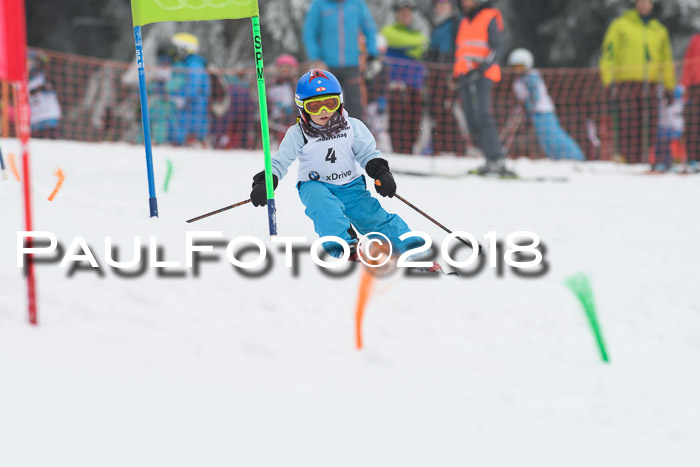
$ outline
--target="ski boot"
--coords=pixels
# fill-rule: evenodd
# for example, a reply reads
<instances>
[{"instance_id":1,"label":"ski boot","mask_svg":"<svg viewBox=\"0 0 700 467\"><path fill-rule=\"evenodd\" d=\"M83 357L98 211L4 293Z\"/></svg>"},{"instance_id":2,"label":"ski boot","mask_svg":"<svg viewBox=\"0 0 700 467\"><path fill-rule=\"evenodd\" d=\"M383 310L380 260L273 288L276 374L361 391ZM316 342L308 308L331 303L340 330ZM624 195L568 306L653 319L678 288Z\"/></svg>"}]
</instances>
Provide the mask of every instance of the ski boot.
<instances>
[{"instance_id":1,"label":"ski boot","mask_svg":"<svg viewBox=\"0 0 700 467\"><path fill-rule=\"evenodd\" d=\"M481 176L495 176L501 178L517 178L517 174L507 169L503 160L499 160L497 161L489 161L484 165L476 169L469 172L471 174Z\"/></svg>"},{"instance_id":2,"label":"ski boot","mask_svg":"<svg viewBox=\"0 0 700 467\"><path fill-rule=\"evenodd\" d=\"M458 276L459 274L455 272L445 272L445 271L440 264L434 261L432 266L428 267L418 267L414 269L423 272L435 274L441 273L441 274L449 276Z\"/></svg>"}]
</instances>

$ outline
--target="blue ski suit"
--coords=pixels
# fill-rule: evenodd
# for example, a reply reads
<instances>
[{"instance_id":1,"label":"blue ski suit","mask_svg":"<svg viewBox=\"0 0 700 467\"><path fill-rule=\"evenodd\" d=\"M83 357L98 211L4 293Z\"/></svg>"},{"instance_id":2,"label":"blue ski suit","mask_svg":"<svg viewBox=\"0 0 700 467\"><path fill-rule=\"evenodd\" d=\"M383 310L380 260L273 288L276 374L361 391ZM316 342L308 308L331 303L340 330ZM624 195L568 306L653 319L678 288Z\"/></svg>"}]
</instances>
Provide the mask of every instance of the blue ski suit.
<instances>
[{"instance_id":1,"label":"blue ski suit","mask_svg":"<svg viewBox=\"0 0 700 467\"><path fill-rule=\"evenodd\" d=\"M297 186L300 198L306 209L305 214L313 220L316 233L320 236L338 236L351 245L358 242L355 230L361 234L379 232L387 236L396 252L402 252L423 245L423 240L418 237L412 237L402 241L398 238L411 230L399 215L386 212L377 199L372 197L366 186L365 176L361 172L369 161L381 156L373 136L361 120L345 116L347 124L345 129L329 138L313 138L305 134L299 124L290 127L280 145L278 152L272 156L272 172L280 180L287 174L288 168L294 160L299 159ZM342 257L342 246L332 242L325 242L322 246L333 257Z\"/></svg>"}]
</instances>

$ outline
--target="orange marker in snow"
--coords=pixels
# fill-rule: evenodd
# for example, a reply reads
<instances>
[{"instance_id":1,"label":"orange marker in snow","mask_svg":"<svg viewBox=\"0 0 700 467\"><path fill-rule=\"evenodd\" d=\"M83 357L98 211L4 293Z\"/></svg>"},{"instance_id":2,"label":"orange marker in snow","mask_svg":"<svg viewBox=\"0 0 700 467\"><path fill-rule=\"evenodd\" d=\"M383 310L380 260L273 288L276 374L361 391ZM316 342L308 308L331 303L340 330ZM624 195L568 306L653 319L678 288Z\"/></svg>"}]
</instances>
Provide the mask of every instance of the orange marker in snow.
<instances>
[{"instance_id":1,"label":"orange marker in snow","mask_svg":"<svg viewBox=\"0 0 700 467\"><path fill-rule=\"evenodd\" d=\"M355 318L356 324L356 349L361 350L363 346L362 328L365 308L372 290L374 280L374 276L367 269L363 268L361 275L360 285L358 295Z\"/></svg>"},{"instance_id":2,"label":"orange marker in snow","mask_svg":"<svg viewBox=\"0 0 700 467\"><path fill-rule=\"evenodd\" d=\"M9 159L11 170L17 181L20 182L21 180L18 169L16 163L15 158L13 153L9 153Z\"/></svg>"},{"instance_id":3,"label":"orange marker in snow","mask_svg":"<svg viewBox=\"0 0 700 467\"><path fill-rule=\"evenodd\" d=\"M56 186L51 194L48 198L48 201L53 201L54 198L60 189L64 181L65 177L61 169L59 167L56 172L53 173L58 177L58 181Z\"/></svg>"}]
</instances>

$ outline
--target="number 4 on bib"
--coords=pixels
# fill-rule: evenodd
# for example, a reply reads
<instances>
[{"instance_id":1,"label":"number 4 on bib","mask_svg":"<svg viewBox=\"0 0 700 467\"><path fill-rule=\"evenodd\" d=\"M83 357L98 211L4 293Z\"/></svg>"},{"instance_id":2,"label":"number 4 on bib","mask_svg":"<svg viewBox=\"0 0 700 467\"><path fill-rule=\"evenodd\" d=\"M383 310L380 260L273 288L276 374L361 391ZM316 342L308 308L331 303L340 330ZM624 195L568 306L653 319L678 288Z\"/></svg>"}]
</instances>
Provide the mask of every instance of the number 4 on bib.
<instances>
[{"instance_id":1,"label":"number 4 on bib","mask_svg":"<svg viewBox=\"0 0 700 467\"><path fill-rule=\"evenodd\" d=\"M327 156L326 154L325 160L331 162L331 163L335 163L337 159L335 154L335 150L333 148L329 148L328 151Z\"/></svg>"}]
</instances>

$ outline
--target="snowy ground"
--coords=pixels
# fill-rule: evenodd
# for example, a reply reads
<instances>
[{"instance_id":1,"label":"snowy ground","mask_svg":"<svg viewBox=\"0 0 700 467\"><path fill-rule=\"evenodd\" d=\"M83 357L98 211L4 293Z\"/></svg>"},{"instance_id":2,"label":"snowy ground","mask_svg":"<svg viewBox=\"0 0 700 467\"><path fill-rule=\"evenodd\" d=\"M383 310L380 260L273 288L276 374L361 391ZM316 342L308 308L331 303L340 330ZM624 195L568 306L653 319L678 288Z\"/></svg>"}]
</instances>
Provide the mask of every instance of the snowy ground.
<instances>
[{"instance_id":1,"label":"snowy ground","mask_svg":"<svg viewBox=\"0 0 700 467\"><path fill-rule=\"evenodd\" d=\"M549 274L539 279L521 279L508 270L501 279L488 267L475 278L408 279L397 276L381 281L369 303L365 321L366 349L354 350L354 312L359 273L342 280L326 278L303 254L299 278L283 267L279 253L271 273L260 280L244 279L224 262L203 264L200 278L159 279L153 270L132 280L80 270L71 278L55 264L38 266L39 328L26 325L25 285L16 264L16 231L22 229L20 185L11 178L0 182L0 463L4 466L410 466L700 466L700 293L698 268L700 176L641 176L638 169L605 163L583 164L519 161L513 165L521 174L567 176L569 183L531 183L470 178L446 179L397 176L399 193L453 229L467 230L479 238L494 230L501 239L517 229L537 232L548 247ZM130 256L134 236L156 235L169 260L183 260L186 228L223 231L227 240L245 234L267 239L265 210L245 206L189 226L183 220L248 197L251 176L263 167L258 153L155 149L155 164L161 219L149 220L143 148L131 146L33 142L35 229L53 231L66 246L74 236L85 236L102 266L106 234ZM579 270L590 275L612 364L602 365L579 303L562 282ZM289 176L277 190L280 234L316 238ZM406 170L467 171L477 160L392 157L392 165ZM440 242L445 234L396 200L384 200L383 205ZM67 179L53 203L46 201L56 182L55 167L62 167ZM166 156L175 164L169 192L162 193ZM0 141L5 156L18 150L15 140Z\"/></svg>"}]
</instances>

